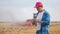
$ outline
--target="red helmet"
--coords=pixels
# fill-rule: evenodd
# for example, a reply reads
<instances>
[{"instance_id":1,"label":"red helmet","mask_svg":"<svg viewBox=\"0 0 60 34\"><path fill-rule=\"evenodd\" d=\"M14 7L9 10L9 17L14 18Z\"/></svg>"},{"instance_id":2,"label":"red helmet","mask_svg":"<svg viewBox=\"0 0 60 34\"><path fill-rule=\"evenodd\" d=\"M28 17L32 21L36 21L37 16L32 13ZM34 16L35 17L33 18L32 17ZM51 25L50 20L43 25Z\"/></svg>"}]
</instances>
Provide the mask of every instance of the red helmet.
<instances>
[{"instance_id":1,"label":"red helmet","mask_svg":"<svg viewBox=\"0 0 60 34\"><path fill-rule=\"evenodd\" d=\"M36 2L36 6L35 4L34 8L40 7L38 6L42 7L43 7L43 6L42 2Z\"/></svg>"}]
</instances>

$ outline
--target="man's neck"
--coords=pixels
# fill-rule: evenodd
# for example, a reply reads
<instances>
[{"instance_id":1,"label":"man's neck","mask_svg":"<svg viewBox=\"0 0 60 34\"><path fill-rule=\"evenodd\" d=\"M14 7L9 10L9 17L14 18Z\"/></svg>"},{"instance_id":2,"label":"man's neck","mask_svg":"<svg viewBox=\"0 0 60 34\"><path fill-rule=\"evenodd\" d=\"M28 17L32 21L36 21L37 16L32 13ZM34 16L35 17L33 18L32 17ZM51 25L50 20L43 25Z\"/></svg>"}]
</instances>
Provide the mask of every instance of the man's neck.
<instances>
[{"instance_id":1,"label":"man's neck","mask_svg":"<svg viewBox=\"0 0 60 34\"><path fill-rule=\"evenodd\" d=\"M44 9L41 11L39 11L40 13L44 11Z\"/></svg>"}]
</instances>

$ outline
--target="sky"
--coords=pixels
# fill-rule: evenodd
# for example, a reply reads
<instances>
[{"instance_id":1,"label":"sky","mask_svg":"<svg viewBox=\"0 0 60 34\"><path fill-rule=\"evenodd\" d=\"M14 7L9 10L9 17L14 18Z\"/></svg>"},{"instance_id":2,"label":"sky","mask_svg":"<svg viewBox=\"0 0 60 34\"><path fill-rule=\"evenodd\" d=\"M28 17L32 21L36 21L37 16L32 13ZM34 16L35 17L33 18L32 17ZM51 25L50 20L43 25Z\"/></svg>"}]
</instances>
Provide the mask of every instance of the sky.
<instances>
[{"instance_id":1,"label":"sky","mask_svg":"<svg viewBox=\"0 0 60 34\"><path fill-rule=\"evenodd\" d=\"M29 19L32 19L33 17L33 13L36 13L37 11L34 7L34 6L37 1L41 1L43 4L45 10L50 13L50 15L51 19L50 17L51 21L60 21L60 14L59 16L60 12L60 0L0 0L0 21L21 21Z\"/></svg>"}]
</instances>

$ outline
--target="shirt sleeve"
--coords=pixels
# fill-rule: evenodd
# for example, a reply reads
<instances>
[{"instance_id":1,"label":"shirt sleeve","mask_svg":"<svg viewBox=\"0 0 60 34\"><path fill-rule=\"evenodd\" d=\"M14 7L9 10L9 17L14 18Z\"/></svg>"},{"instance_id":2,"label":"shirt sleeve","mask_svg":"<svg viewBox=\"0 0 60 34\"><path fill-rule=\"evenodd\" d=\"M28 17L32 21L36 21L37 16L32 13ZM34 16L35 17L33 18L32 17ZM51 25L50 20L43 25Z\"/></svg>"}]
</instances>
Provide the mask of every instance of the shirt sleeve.
<instances>
[{"instance_id":1,"label":"shirt sleeve","mask_svg":"<svg viewBox=\"0 0 60 34\"><path fill-rule=\"evenodd\" d=\"M50 15L48 13L45 15L45 19L43 20L42 21L42 25L49 25L50 21Z\"/></svg>"}]
</instances>

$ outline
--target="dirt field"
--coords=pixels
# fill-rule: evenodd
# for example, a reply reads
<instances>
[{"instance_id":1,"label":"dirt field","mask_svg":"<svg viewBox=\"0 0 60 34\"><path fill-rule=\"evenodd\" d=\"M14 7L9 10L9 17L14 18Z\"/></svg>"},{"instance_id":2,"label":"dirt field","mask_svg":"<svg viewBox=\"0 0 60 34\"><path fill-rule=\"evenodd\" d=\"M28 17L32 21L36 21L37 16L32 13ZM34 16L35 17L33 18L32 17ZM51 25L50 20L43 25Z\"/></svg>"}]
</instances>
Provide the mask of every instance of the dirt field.
<instances>
[{"instance_id":1,"label":"dirt field","mask_svg":"<svg viewBox=\"0 0 60 34\"><path fill-rule=\"evenodd\" d=\"M22 26L18 25L19 26L15 25L11 25L10 23L0 23L0 34L37 34L35 33L36 31L36 27L34 26L29 26L31 27L26 26ZM51 23L50 28L50 34L60 34L60 23Z\"/></svg>"}]
</instances>

